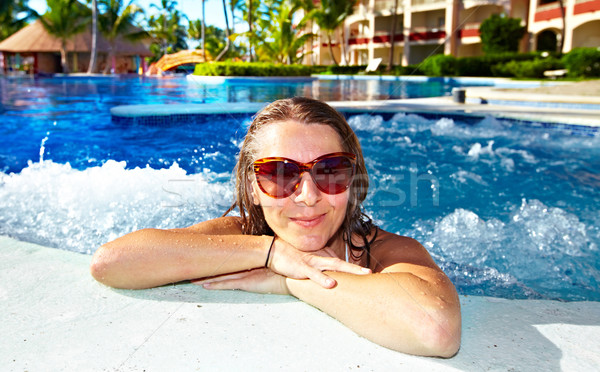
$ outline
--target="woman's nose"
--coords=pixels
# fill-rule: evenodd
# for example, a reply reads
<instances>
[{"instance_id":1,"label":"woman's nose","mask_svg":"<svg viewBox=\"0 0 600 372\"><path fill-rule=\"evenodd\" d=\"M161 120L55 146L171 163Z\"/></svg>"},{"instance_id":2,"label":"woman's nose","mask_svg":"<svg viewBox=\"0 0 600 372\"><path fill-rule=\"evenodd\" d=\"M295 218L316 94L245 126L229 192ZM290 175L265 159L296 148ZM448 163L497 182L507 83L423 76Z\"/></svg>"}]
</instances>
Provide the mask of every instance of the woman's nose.
<instances>
[{"instance_id":1,"label":"woman's nose","mask_svg":"<svg viewBox=\"0 0 600 372\"><path fill-rule=\"evenodd\" d=\"M308 206L312 206L316 204L321 198L321 191L317 187L314 181L309 173L305 172L302 176L298 188L294 194L294 201L297 203L303 203Z\"/></svg>"}]
</instances>

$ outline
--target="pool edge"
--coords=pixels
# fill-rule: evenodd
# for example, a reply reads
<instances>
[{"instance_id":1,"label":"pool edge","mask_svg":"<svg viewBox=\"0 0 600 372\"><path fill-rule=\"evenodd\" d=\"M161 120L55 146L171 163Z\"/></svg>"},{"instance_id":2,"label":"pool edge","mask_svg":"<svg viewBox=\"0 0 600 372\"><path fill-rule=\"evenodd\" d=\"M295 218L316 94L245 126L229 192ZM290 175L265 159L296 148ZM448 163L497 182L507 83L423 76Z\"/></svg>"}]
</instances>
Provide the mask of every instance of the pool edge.
<instances>
[{"instance_id":1,"label":"pool edge","mask_svg":"<svg viewBox=\"0 0 600 372\"><path fill-rule=\"evenodd\" d=\"M424 358L397 353L374 344L356 335L333 319L308 305L287 296L261 295L229 291L210 291L188 284L138 291L114 290L98 284L89 275L88 267L91 256L50 248L0 236L0 256L3 268L0 272L0 294L3 312L12 315L2 322L0 363L12 370L35 369L65 370L69 369L118 370L171 368L177 370L245 368L249 369L293 367L298 370L324 369L331 370L363 369L384 370L400 365L409 369L443 371L497 370L588 370L598 363L600 356L600 302L563 302L539 300L512 300L475 296L461 296L463 319L463 337L461 351L451 359ZM330 348L332 341L341 347ZM168 354L163 348L170 344Z\"/></svg>"}]
</instances>

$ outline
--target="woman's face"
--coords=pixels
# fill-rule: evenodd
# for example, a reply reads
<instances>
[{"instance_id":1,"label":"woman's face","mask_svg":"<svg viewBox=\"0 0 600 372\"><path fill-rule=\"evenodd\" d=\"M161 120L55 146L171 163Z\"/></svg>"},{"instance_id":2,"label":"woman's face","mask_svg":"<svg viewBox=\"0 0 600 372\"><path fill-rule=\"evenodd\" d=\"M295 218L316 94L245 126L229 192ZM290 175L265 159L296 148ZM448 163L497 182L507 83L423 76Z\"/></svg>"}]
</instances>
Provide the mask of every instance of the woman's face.
<instances>
[{"instance_id":1,"label":"woman's face","mask_svg":"<svg viewBox=\"0 0 600 372\"><path fill-rule=\"evenodd\" d=\"M302 175L298 189L289 197L278 199L270 197L261 191L254 176L252 182L252 195L254 203L262 206L266 221L276 235L300 250L311 252L323 248L339 229L344 219L349 198L349 189L337 195L330 195L319 190L308 172ZM303 163L307 163L320 156L331 153L344 151L338 134L330 126L318 124L305 125L294 121L286 121L271 124L264 128L259 139L260 149L257 155L257 159L268 157L284 157Z\"/></svg>"}]
</instances>

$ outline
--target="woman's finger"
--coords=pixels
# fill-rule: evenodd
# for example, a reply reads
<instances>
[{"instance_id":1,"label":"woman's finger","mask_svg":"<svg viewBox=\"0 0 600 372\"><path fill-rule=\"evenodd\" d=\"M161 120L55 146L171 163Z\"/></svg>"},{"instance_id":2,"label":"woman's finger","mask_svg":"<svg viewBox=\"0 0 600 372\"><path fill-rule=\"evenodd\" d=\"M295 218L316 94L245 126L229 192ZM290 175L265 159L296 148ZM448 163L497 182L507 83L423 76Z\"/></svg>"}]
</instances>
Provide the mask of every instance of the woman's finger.
<instances>
[{"instance_id":1,"label":"woman's finger","mask_svg":"<svg viewBox=\"0 0 600 372\"><path fill-rule=\"evenodd\" d=\"M330 289L336 286L337 282L332 278L328 276L319 270L317 269L312 268L307 274L308 279L312 280L313 281L323 287L323 288Z\"/></svg>"},{"instance_id":2,"label":"woman's finger","mask_svg":"<svg viewBox=\"0 0 600 372\"><path fill-rule=\"evenodd\" d=\"M230 279L226 280L223 280L210 282L206 282L202 284L203 288L213 290L232 290L239 289L243 290L245 289L243 285L244 283L244 279Z\"/></svg>"},{"instance_id":3,"label":"woman's finger","mask_svg":"<svg viewBox=\"0 0 600 372\"><path fill-rule=\"evenodd\" d=\"M252 271L241 271L243 272L239 272L221 275L208 278L195 279L190 281L192 284L201 285L205 284L206 283L212 283L224 281L232 279L239 279L247 277L251 272Z\"/></svg>"},{"instance_id":4,"label":"woman's finger","mask_svg":"<svg viewBox=\"0 0 600 372\"><path fill-rule=\"evenodd\" d=\"M349 273L359 275L371 274L371 270L367 268L362 267L358 265L346 262L337 258L319 257L321 258L315 259L315 264L310 265L312 266L321 270L321 271L328 270Z\"/></svg>"}]
</instances>

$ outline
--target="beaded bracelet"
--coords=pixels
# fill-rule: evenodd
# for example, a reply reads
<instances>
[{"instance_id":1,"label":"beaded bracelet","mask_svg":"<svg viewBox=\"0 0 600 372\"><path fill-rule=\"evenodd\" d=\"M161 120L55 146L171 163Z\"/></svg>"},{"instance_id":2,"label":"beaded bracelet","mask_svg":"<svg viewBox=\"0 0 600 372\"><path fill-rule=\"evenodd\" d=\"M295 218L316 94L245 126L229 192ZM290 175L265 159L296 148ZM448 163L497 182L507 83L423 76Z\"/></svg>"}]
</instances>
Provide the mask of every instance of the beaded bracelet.
<instances>
[{"instance_id":1,"label":"beaded bracelet","mask_svg":"<svg viewBox=\"0 0 600 372\"><path fill-rule=\"evenodd\" d=\"M274 236L269 248L267 256L265 263L265 268L269 268L268 267L269 260L274 243L276 236Z\"/></svg>"}]
</instances>

